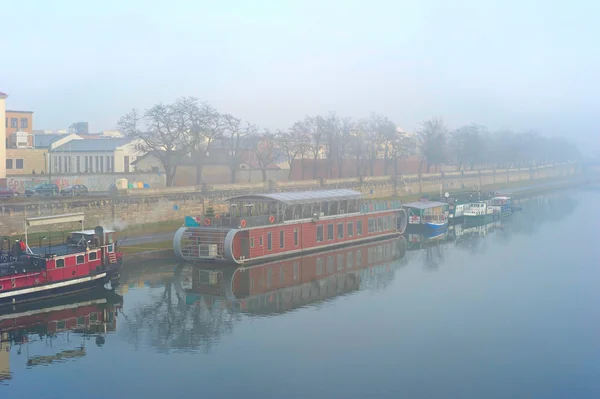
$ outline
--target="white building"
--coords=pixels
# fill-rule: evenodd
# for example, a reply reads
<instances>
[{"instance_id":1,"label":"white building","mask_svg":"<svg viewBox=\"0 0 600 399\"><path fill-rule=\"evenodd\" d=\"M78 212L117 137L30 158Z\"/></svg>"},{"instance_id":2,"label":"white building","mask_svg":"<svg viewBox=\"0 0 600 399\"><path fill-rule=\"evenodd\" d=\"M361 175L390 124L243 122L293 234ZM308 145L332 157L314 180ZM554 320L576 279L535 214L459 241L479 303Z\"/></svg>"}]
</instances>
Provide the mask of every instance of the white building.
<instances>
[{"instance_id":1,"label":"white building","mask_svg":"<svg viewBox=\"0 0 600 399\"><path fill-rule=\"evenodd\" d=\"M49 169L54 173L127 173L134 170L130 163L135 161L139 153L136 149L136 142L129 139L99 138L97 139L88 139L72 140L50 150L50 162Z\"/></svg>"}]
</instances>

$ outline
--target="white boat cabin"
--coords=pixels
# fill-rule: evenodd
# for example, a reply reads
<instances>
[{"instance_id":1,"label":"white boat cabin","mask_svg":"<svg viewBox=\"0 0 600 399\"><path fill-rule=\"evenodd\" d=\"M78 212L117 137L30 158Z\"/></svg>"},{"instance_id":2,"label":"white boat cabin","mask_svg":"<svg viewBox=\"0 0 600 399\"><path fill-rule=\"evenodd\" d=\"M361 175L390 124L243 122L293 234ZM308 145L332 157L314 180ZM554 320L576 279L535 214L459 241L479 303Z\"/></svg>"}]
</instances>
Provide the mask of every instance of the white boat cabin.
<instances>
[{"instance_id":1,"label":"white boat cabin","mask_svg":"<svg viewBox=\"0 0 600 399\"><path fill-rule=\"evenodd\" d=\"M485 201L480 201L482 202L477 202L473 203L465 204L463 212L464 216L479 216L494 213L494 210L489 207Z\"/></svg>"},{"instance_id":2,"label":"white boat cabin","mask_svg":"<svg viewBox=\"0 0 600 399\"><path fill-rule=\"evenodd\" d=\"M494 197L489 200L489 204L492 206L502 206L509 205L511 202L511 198L507 196L501 196L497 197Z\"/></svg>"}]
</instances>

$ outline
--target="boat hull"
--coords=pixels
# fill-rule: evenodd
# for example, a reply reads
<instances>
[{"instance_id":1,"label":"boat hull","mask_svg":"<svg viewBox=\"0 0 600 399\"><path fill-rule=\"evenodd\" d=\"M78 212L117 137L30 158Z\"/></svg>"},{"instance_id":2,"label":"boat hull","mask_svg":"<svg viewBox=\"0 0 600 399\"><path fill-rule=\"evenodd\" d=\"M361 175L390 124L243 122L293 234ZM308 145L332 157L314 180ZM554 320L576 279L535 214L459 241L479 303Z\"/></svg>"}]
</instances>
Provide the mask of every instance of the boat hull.
<instances>
[{"instance_id":1,"label":"boat hull","mask_svg":"<svg viewBox=\"0 0 600 399\"><path fill-rule=\"evenodd\" d=\"M19 304L53 298L61 296L77 294L103 286L109 283L116 284L120 276L120 272L123 262L122 257L116 264L112 264L103 271L85 276L81 276L66 280L54 281L43 284L18 288L10 290L4 290L0 291L0 308L9 305Z\"/></svg>"},{"instance_id":2,"label":"boat hull","mask_svg":"<svg viewBox=\"0 0 600 399\"><path fill-rule=\"evenodd\" d=\"M489 223L495 221L500 220L502 216L501 215L500 213L490 213L492 214L472 215L465 215L464 218L464 223L473 224L484 223L482 224Z\"/></svg>"}]
</instances>

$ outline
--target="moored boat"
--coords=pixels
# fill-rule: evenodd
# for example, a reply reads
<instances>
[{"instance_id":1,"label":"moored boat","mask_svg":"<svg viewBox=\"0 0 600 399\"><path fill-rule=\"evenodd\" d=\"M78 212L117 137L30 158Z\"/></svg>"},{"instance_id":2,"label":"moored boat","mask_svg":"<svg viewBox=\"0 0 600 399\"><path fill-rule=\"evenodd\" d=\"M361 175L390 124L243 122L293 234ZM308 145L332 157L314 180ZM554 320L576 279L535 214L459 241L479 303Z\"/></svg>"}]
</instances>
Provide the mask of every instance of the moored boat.
<instances>
[{"instance_id":1,"label":"moored boat","mask_svg":"<svg viewBox=\"0 0 600 399\"><path fill-rule=\"evenodd\" d=\"M493 210L500 213L501 217L506 217L511 215L513 210L512 201L511 196L497 196L492 198L488 202L488 206Z\"/></svg>"},{"instance_id":2,"label":"moored boat","mask_svg":"<svg viewBox=\"0 0 600 399\"><path fill-rule=\"evenodd\" d=\"M493 221L499 220L501 217L501 212L493 207L489 206L488 201L480 201L471 203L465 205L464 212L464 222L468 224L479 223L489 223Z\"/></svg>"},{"instance_id":3,"label":"moored boat","mask_svg":"<svg viewBox=\"0 0 600 399\"><path fill-rule=\"evenodd\" d=\"M25 241L15 243L11 250L3 252L2 257L7 260L0 264L0 305L14 304L80 292L104 285L110 282L117 283L123 263L123 254L116 251L115 231L105 230L100 225L93 230L83 230L84 213L29 218L25 218ZM28 228L67 223L79 223L81 230L72 232L64 243L42 247L30 248L28 238Z\"/></svg>"},{"instance_id":4,"label":"moored boat","mask_svg":"<svg viewBox=\"0 0 600 399\"><path fill-rule=\"evenodd\" d=\"M360 192L345 189L315 191L241 195L227 200L227 212L219 214L207 213L200 217L186 217L184 226L176 232L173 242L174 252L178 258L188 261L217 261L240 264L293 255L305 251L320 250L398 235L404 232L407 222L406 213L398 201L365 200Z\"/></svg>"},{"instance_id":5,"label":"moored boat","mask_svg":"<svg viewBox=\"0 0 600 399\"><path fill-rule=\"evenodd\" d=\"M434 201L417 201L419 202L406 203L402 205L407 214L408 220L407 228L410 232L415 231L422 231L427 235L433 235L436 233L446 230L448 225L449 203Z\"/></svg>"}]
</instances>

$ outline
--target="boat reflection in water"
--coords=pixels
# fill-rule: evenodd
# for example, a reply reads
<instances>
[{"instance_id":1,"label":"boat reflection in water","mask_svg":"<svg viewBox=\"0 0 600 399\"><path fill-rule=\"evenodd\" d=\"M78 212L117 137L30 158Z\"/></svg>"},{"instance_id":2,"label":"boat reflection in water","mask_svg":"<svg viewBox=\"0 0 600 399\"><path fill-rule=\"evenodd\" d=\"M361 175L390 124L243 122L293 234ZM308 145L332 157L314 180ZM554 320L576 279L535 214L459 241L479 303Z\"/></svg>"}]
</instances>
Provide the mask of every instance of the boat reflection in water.
<instances>
[{"instance_id":1,"label":"boat reflection in water","mask_svg":"<svg viewBox=\"0 0 600 399\"><path fill-rule=\"evenodd\" d=\"M116 318L118 309L122 307L122 297L108 290L100 289L94 292L66 297L56 300L41 301L17 306L6 310L0 316L0 382L11 378L10 365L12 361L24 361L27 367L45 365L85 356L85 342L94 337L96 345L103 345L105 340L105 334L116 330ZM71 333L68 342L78 342L74 347L56 351L54 341ZM82 340L74 340L72 333L76 334ZM35 353L40 355L31 355Z\"/></svg>"},{"instance_id":2,"label":"boat reflection in water","mask_svg":"<svg viewBox=\"0 0 600 399\"><path fill-rule=\"evenodd\" d=\"M398 268L407 248L406 240L401 237L329 251L325 251L250 267L206 269L200 266L193 266L190 287L186 289L187 303L200 301L211 303L219 299L224 299L231 310L247 313L263 314L284 312L316 302L325 300L359 290L372 283L378 284L378 277L384 275L383 281Z\"/></svg>"}]
</instances>

